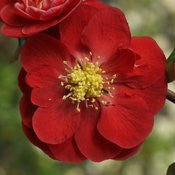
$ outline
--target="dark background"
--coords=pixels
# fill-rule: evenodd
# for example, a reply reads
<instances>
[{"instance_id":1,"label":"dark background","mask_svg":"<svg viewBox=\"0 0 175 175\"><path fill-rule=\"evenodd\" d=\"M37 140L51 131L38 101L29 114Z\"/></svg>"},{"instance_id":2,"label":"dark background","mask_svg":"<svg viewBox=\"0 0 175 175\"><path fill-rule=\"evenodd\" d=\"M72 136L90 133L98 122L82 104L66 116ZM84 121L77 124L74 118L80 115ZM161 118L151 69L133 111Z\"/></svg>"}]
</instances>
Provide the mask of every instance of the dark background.
<instances>
[{"instance_id":1,"label":"dark background","mask_svg":"<svg viewBox=\"0 0 175 175\"><path fill-rule=\"evenodd\" d=\"M43 153L29 142L24 135L21 129L21 121L18 108L21 94L17 86L17 77L20 67L18 61L14 61L15 57L15 52L17 45L17 40L0 35L0 175L71 175L149 175L164 175L169 164L175 161L175 106L169 102L166 102L166 105L156 118L155 126L151 134L144 144L139 153L135 156L125 161L114 161L110 160L99 163L95 163L88 161L78 164L66 164L54 161L49 158ZM173 0L106 0L105 2L122 9L126 15L128 21L133 35L147 35L154 38L168 57L175 44L175 1ZM172 83L169 88L173 89L175 87Z\"/></svg>"}]
</instances>

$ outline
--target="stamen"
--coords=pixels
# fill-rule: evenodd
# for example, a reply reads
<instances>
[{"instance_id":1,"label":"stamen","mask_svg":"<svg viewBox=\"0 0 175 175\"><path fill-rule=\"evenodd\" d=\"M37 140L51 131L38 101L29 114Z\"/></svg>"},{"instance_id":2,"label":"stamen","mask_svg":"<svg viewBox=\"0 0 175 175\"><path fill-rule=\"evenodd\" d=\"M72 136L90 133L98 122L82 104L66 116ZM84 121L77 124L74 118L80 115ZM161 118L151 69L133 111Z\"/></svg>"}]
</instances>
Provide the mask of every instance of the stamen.
<instances>
[{"instance_id":1,"label":"stamen","mask_svg":"<svg viewBox=\"0 0 175 175\"><path fill-rule=\"evenodd\" d=\"M71 93L68 94L63 96L62 99L65 100L73 94Z\"/></svg>"},{"instance_id":2,"label":"stamen","mask_svg":"<svg viewBox=\"0 0 175 175\"><path fill-rule=\"evenodd\" d=\"M93 97L91 101L93 103L96 101Z\"/></svg>"},{"instance_id":3,"label":"stamen","mask_svg":"<svg viewBox=\"0 0 175 175\"><path fill-rule=\"evenodd\" d=\"M66 72L70 73L71 71L69 69L65 68Z\"/></svg>"},{"instance_id":4,"label":"stamen","mask_svg":"<svg viewBox=\"0 0 175 175\"><path fill-rule=\"evenodd\" d=\"M77 64L73 67L69 66L67 61L63 61L63 65L64 64L69 68L64 68L67 72L67 76L61 75L60 74L59 79L61 79L61 86L62 86L70 92L69 94L63 96L63 100L65 100L68 98L74 103L72 104L77 103L76 109L79 113L81 111L80 106L80 102L85 102L86 108L91 107L97 110L100 108L96 105L99 97L102 105L108 105L112 103L102 99L103 96L108 96L112 98L113 98L112 92L109 91L114 90L115 90L115 88L111 86L114 82L116 75L114 75L110 78L111 77L106 77L106 71L100 68L99 61L96 61L94 64L91 60L92 56L92 52L89 52L90 56L89 57L79 58L76 59ZM100 57L101 56L97 57L99 59Z\"/></svg>"},{"instance_id":5,"label":"stamen","mask_svg":"<svg viewBox=\"0 0 175 175\"><path fill-rule=\"evenodd\" d=\"M85 100L85 103L87 109L88 107L88 100Z\"/></svg>"},{"instance_id":6,"label":"stamen","mask_svg":"<svg viewBox=\"0 0 175 175\"><path fill-rule=\"evenodd\" d=\"M60 76L59 74L58 79L63 79L67 78L67 76L61 75Z\"/></svg>"},{"instance_id":7,"label":"stamen","mask_svg":"<svg viewBox=\"0 0 175 175\"><path fill-rule=\"evenodd\" d=\"M96 107L94 108L97 110L100 108Z\"/></svg>"},{"instance_id":8,"label":"stamen","mask_svg":"<svg viewBox=\"0 0 175 175\"><path fill-rule=\"evenodd\" d=\"M87 57L85 57L85 59L88 63L89 62L89 58Z\"/></svg>"},{"instance_id":9,"label":"stamen","mask_svg":"<svg viewBox=\"0 0 175 175\"><path fill-rule=\"evenodd\" d=\"M64 82L61 82L61 86L64 86Z\"/></svg>"},{"instance_id":10,"label":"stamen","mask_svg":"<svg viewBox=\"0 0 175 175\"><path fill-rule=\"evenodd\" d=\"M81 111L80 107L80 103L78 102L76 109L79 113Z\"/></svg>"},{"instance_id":11,"label":"stamen","mask_svg":"<svg viewBox=\"0 0 175 175\"><path fill-rule=\"evenodd\" d=\"M68 62L67 61L63 61L63 64L68 65Z\"/></svg>"}]
</instances>

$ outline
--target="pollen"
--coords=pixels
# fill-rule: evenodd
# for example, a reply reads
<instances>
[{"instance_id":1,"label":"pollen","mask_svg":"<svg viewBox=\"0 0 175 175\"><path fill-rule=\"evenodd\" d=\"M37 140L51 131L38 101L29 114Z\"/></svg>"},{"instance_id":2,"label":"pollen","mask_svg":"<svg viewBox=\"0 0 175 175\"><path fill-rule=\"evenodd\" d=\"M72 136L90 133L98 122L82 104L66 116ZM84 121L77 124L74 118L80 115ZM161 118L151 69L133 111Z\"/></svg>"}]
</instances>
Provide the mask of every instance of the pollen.
<instances>
[{"instance_id":1,"label":"pollen","mask_svg":"<svg viewBox=\"0 0 175 175\"><path fill-rule=\"evenodd\" d=\"M64 95L62 99L65 100L69 98L72 102L73 104L77 103L77 111L79 112L81 111L80 106L80 102L85 102L87 108L88 107L92 107L97 110L98 110L99 107L97 105L97 99L102 99L101 102L102 105L110 104L102 98L104 94L110 96L108 97L112 97L112 95L110 91L109 93L109 89L115 89L112 87L108 87L113 83L115 79L115 75L113 75L112 79L108 79L105 75L106 71L102 70L99 65L99 61L95 62L90 61L90 58L86 57L83 59L77 59L77 63L75 66L71 67L67 62L68 61L63 61L63 64L68 66L65 69L67 73L67 75L66 76L60 75L59 77L61 80L61 84L65 89L69 91L69 93L65 95ZM92 56L92 54L90 51L90 56Z\"/></svg>"}]
</instances>

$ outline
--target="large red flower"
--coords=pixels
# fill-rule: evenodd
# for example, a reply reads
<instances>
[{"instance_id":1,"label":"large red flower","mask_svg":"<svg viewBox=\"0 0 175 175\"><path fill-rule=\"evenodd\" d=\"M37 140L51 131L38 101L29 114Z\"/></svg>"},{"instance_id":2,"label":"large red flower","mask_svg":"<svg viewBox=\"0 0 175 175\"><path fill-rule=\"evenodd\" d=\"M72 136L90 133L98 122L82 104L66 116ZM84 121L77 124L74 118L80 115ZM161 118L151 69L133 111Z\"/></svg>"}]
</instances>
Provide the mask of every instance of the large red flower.
<instances>
[{"instance_id":1,"label":"large red flower","mask_svg":"<svg viewBox=\"0 0 175 175\"><path fill-rule=\"evenodd\" d=\"M72 13L80 4L80 3L84 1L85 4L93 3L92 4L94 7L95 3L99 3L96 0L1 0L0 5L0 17L1 19L4 23L1 29L2 33L8 36L17 37L21 37L30 36L34 34L47 29L59 23Z\"/></svg>"},{"instance_id":2,"label":"large red flower","mask_svg":"<svg viewBox=\"0 0 175 175\"><path fill-rule=\"evenodd\" d=\"M68 18L60 24L60 29L61 41L45 34L39 34L28 39L23 48L21 56L22 70L19 77L19 84L24 95L23 96L20 107L24 132L33 144L37 146L50 156L55 159L66 162L78 162L88 159L98 162L107 159L125 159L135 154L150 132L152 128L154 120L154 115L160 110L164 103L166 95L165 60L165 56L154 40L148 37L131 37L127 22L122 12L118 9L109 7L96 12L93 7L85 8L81 7Z\"/></svg>"}]
</instances>

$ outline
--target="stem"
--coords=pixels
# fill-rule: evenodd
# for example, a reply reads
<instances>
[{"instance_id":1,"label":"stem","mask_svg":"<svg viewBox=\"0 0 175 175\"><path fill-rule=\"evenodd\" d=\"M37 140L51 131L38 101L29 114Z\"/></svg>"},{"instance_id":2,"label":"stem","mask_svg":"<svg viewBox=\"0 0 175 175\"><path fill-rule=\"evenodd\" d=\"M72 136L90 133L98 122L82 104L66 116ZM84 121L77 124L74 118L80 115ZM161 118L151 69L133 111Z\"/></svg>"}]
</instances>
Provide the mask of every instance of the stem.
<instances>
[{"instance_id":1,"label":"stem","mask_svg":"<svg viewBox=\"0 0 175 175\"><path fill-rule=\"evenodd\" d=\"M168 57L166 65L167 77L168 83L173 82L175 79L175 49L174 49L169 57Z\"/></svg>"},{"instance_id":2,"label":"stem","mask_svg":"<svg viewBox=\"0 0 175 175\"><path fill-rule=\"evenodd\" d=\"M167 95L167 97L166 98L170 101L175 104L175 92L174 92L170 90L168 90Z\"/></svg>"}]
</instances>

